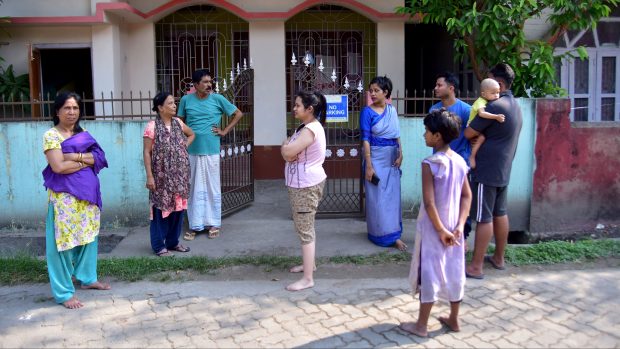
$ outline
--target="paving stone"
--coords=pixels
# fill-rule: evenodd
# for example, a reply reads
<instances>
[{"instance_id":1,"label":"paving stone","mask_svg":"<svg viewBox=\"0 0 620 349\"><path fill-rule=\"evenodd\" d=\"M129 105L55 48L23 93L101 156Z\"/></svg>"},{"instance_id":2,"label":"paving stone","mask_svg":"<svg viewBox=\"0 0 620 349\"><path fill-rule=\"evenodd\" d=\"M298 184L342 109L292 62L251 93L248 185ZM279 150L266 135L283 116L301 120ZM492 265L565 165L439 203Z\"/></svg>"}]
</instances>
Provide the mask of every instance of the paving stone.
<instances>
[{"instance_id":1,"label":"paving stone","mask_svg":"<svg viewBox=\"0 0 620 349\"><path fill-rule=\"evenodd\" d=\"M372 326L376 324L378 322L371 317L362 317L364 318L360 318L350 321L346 322L345 325L349 330L354 331L367 328Z\"/></svg>"},{"instance_id":2,"label":"paving stone","mask_svg":"<svg viewBox=\"0 0 620 349\"><path fill-rule=\"evenodd\" d=\"M508 275L494 274L482 283L467 283L465 301L460 309L461 333L450 333L436 321L436 316L449 313L449 305L443 302L436 303L428 326L432 338L424 339L404 333L396 327L399 321L415 321L420 302L399 285L407 282L402 279L377 279L360 282L348 280L321 280L321 286L304 293L290 293L280 290L265 292L274 287L268 282L260 281L236 282L229 295L218 291L230 287L226 281L204 281L188 282L175 290L174 285L145 282L133 283L117 283L111 292L85 293L81 298L88 304L84 309L69 311L44 298L49 296L35 285L33 290L23 286L0 287L2 341L0 347L118 347L122 348L149 347L335 347L483 347L558 347L615 348L620 342L620 323L616 320L620 301L616 299L620 281L620 271L612 269L603 270L542 272L521 275L517 278ZM204 291L213 286L215 297ZM43 296L44 302L34 300Z\"/></svg>"},{"instance_id":3,"label":"paving stone","mask_svg":"<svg viewBox=\"0 0 620 349\"><path fill-rule=\"evenodd\" d=\"M349 343L342 347L343 348L366 348L371 347L370 343L368 341L364 340L361 340L357 341Z\"/></svg>"}]
</instances>

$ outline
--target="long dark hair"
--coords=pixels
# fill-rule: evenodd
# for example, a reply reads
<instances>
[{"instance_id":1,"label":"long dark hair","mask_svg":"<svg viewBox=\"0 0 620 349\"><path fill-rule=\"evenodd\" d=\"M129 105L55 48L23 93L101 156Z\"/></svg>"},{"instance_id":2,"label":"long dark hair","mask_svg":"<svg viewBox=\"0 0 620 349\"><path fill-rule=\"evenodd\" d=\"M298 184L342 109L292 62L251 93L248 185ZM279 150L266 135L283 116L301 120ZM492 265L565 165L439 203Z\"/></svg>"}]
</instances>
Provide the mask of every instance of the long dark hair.
<instances>
[{"instance_id":1,"label":"long dark hair","mask_svg":"<svg viewBox=\"0 0 620 349\"><path fill-rule=\"evenodd\" d=\"M84 131L79 124L79 123L83 116L80 96L74 92L60 92L56 97L54 103L54 108L55 112L53 116L53 122L54 126L58 125L60 120L59 121L58 113L62 107L63 107L67 100L73 98L76 102L78 106L79 110L79 116L77 121L74 126L73 133L76 134Z\"/></svg>"},{"instance_id":2,"label":"long dark hair","mask_svg":"<svg viewBox=\"0 0 620 349\"><path fill-rule=\"evenodd\" d=\"M318 121L323 125L325 124L326 114L326 99L324 95L319 92L300 91L295 96L300 98L303 105L306 109L312 106L313 108L313 114Z\"/></svg>"}]
</instances>

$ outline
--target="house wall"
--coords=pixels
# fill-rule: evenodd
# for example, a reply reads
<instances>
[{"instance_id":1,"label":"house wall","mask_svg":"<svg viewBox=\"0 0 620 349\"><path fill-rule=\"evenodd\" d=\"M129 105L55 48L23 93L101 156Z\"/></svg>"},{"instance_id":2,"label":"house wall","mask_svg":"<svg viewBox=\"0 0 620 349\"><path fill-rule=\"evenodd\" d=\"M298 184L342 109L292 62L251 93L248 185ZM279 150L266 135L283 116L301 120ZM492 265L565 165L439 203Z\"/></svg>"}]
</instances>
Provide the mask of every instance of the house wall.
<instances>
[{"instance_id":1,"label":"house wall","mask_svg":"<svg viewBox=\"0 0 620 349\"><path fill-rule=\"evenodd\" d=\"M28 45L31 44L35 47L42 46L49 48L60 48L78 44L84 46L90 46L92 39L92 27L62 26L55 27L4 27L10 37L0 40L8 42L10 44L0 46L0 57L3 57L5 61L3 64L5 67L12 63L16 74L23 74L28 73L28 58L29 56Z\"/></svg>"},{"instance_id":2,"label":"house wall","mask_svg":"<svg viewBox=\"0 0 620 349\"><path fill-rule=\"evenodd\" d=\"M0 198L0 228L15 225L27 227L41 227L44 223L47 204L47 195L44 187L41 173L47 164L42 149L42 135L52 126L50 122L21 122L19 123L0 123ZM109 167L99 173L103 201L102 222L103 226L114 224L131 225L144 224L148 219L148 191L144 188L145 178L142 156L142 133L146 122L110 121L84 121L80 124L95 137L106 153Z\"/></svg>"},{"instance_id":3,"label":"house wall","mask_svg":"<svg viewBox=\"0 0 620 349\"><path fill-rule=\"evenodd\" d=\"M571 123L569 117L570 101L562 99L538 100L536 108L536 136L535 161L530 230L535 237L543 237L561 232L580 232L594 229L597 224L620 223L620 122L590 123Z\"/></svg>"},{"instance_id":4,"label":"house wall","mask_svg":"<svg viewBox=\"0 0 620 349\"><path fill-rule=\"evenodd\" d=\"M141 92L146 93L151 92L153 96L156 92L156 71L155 42L155 27L153 23L130 24L120 26L121 42L121 53L120 58L121 62L122 80L121 79L122 90L126 93L132 91L135 93Z\"/></svg>"},{"instance_id":5,"label":"house wall","mask_svg":"<svg viewBox=\"0 0 620 349\"><path fill-rule=\"evenodd\" d=\"M519 104L522 110L523 122L522 130L520 134L518 146L512 168L511 179L508 189L508 211L510 219L510 231L529 231L530 199L532 192L533 155L535 134L535 100L529 99L519 99ZM400 118L401 136L401 143L403 147L403 163L401 168L403 173L401 180L401 199L404 212L410 215L417 215L422 198L421 177L421 163L423 159L432 154L432 149L426 146L423 135L425 129L422 118Z\"/></svg>"},{"instance_id":6,"label":"house wall","mask_svg":"<svg viewBox=\"0 0 620 349\"><path fill-rule=\"evenodd\" d=\"M2 16L14 17L27 16L39 17L56 16L84 16L91 15L91 0L57 0L51 1L29 0L4 0L0 6ZM92 8L94 11L94 4Z\"/></svg>"}]
</instances>

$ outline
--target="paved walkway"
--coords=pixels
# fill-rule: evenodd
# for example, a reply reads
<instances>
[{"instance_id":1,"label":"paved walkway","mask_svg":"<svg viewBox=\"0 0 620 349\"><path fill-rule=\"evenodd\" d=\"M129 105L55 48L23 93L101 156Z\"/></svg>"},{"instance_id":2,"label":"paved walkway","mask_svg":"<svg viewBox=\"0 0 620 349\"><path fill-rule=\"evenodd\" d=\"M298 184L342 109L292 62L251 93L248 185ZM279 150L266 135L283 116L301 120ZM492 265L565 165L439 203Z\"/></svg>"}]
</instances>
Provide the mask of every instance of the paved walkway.
<instances>
[{"instance_id":1,"label":"paved walkway","mask_svg":"<svg viewBox=\"0 0 620 349\"><path fill-rule=\"evenodd\" d=\"M216 281L115 283L112 291L78 291L78 297L88 305L80 310L67 310L50 301L48 284L0 288L0 347L148 347L152 348L219 347L473 347L573 347L620 348L620 269L609 269L528 273L517 275L507 272L490 275L483 281L468 281L461 319L462 332L449 334L436 320L438 314L447 312L447 304L434 307L430 324L430 338L424 339L408 335L395 327L399 322L412 320L417 313L418 304L409 293L405 278L371 279L318 279L314 289L291 294L282 288L289 280L271 281Z\"/></svg>"}]
</instances>

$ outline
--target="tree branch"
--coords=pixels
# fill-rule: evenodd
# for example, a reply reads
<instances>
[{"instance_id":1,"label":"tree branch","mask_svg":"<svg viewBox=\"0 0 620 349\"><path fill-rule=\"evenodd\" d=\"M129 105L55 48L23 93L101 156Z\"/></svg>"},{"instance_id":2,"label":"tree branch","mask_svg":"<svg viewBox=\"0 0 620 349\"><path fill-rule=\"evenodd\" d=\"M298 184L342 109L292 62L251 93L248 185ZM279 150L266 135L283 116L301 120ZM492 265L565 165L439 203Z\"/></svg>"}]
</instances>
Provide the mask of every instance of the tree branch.
<instances>
[{"instance_id":1,"label":"tree branch","mask_svg":"<svg viewBox=\"0 0 620 349\"><path fill-rule=\"evenodd\" d=\"M472 37L468 35L464 35L464 40L467 44L467 48L468 56L472 65L472 68L476 77L478 81L482 81L483 79L482 73L478 64L476 55L474 42Z\"/></svg>"},{"instance_id":2,"label":"tree branch","mask_svg":"<svg viewBox=\"0 0 620 349\"><path fill-rule=\"evenodd\" d=\"M552 46L553 46L558 39L567 31L568 25L569 24L564 24L557 28L557 29L553 35L547 40L547 43Z\"/></svg>"}]
</instances>

